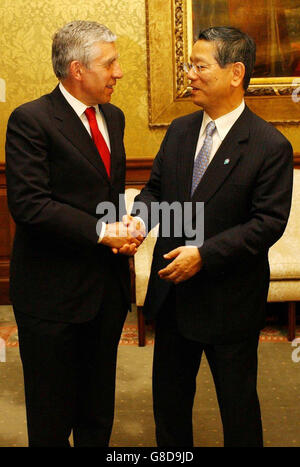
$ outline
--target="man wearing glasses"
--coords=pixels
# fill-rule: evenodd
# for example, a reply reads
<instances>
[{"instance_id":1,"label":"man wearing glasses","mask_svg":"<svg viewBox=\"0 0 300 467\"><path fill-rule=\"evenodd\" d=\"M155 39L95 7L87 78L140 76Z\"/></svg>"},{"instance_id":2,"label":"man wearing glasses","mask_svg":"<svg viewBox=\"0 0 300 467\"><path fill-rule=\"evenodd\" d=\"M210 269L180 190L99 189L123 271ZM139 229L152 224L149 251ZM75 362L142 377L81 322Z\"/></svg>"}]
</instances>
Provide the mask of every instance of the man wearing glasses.
<instances>
[{"instance_id":1,"label":"man wearing glasses","mask_svg":"<svg viewBox=\"0 0 300 467\"><path fill-rule=\"evenodd\" d=\"M290 209L292 187L293 155L291 144L275 128L251 112L244 102L244 95L249 83L255 61L255 42L246 34L232 27L216 27L202 31L192 50L191 61L186 67L191 84L193 102L204 109L172 121L154 163L150 179L136 200L146 203L150 211L151 202L187 202L204 202L204 241L202 245L187 246L185 237L158 237L154 253L150 281L144 309L147 318L156 318L156 335L154 355L153 390L157 440L159 446L193 446L192 412L198 371L204 351L214 379L223 425L225 446L263 446L260 409L256 386L257 378L257 349L260 329L264 326L265 306L269 281L268 249L279 239L285 229ZM152 229L151 219L143 219Z\"/></svg>"}]
</instances>

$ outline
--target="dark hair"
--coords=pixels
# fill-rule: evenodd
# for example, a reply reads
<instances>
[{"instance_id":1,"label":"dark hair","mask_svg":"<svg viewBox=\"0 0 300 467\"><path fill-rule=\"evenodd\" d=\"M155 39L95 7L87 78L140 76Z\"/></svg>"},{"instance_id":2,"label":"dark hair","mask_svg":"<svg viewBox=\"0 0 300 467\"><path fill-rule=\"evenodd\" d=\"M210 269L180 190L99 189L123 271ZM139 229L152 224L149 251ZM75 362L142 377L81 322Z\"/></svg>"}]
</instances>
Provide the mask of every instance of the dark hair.
<instances>
[{"instance_id":1,"label":"dark hair","mask_svg":"<svg viewBox=\"0 0 300 467\"><path fill-rule=\"evenodd\" d=\"M247 34L233 27L221 26L223 27L213 27L200 31L198 40L214 41L216 44L217 55L215 58L221 68L225 67L228 63L241 62L245 65L245 73L243 85L245 91L248 87L255 63L256 51L256 46L254 40Z\"/></svg>"}]
</instances>

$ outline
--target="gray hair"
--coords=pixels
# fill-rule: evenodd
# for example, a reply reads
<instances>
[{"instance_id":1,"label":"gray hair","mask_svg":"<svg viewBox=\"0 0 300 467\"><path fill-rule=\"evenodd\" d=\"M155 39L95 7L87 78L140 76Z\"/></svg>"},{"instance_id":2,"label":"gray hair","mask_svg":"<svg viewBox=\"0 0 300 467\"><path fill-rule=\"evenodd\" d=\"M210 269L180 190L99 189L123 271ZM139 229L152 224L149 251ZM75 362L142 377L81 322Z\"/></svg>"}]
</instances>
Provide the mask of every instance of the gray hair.
<instances>
[{"instance_id":1,"label":"gray hair","mask_svg":"<svg viewBox=\"0 0 300 467\"><path fill-rule=\"evenodd\" d=\"M212 41L216 43L216 50L217 54L215 58L220 67L224 68L228 63L241 62L245 65L245 74L243 84L244 90L247 90L254 67L256 55L256 46L254 40L247 34L239 30L239 29L228 26L224 26L220 27L213 27L200 31L198 39L201 40Z\"/></svg>"},{"instance_id":2,"label":"gray hair","mask_svg":"<svg viewBox=\"0 0 300 467\"><path fill-rule=\"evenodd\" d=\"M52 63L54 72L58 79L63 79L68 76L70 63L74 60L80 61L84 66L88 67L93 55L93 45L97 42L113 42L116 40L116 36L105 26L96 22L79 20L67 24L57 31L53 37L52 50Z\"/></svg>"}]
</instances>

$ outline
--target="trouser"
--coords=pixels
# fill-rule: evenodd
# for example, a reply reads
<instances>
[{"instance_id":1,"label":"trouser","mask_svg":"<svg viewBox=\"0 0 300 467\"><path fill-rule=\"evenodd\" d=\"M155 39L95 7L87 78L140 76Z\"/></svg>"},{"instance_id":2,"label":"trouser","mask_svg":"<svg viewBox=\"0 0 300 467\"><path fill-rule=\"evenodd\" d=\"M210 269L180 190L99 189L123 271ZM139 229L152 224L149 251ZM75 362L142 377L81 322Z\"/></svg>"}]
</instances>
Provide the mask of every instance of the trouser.
<instances>
[{"instance_id":1,"label":"trouser","mask_svg":"<svg viewBox=\"0 0 300 467\"><path fill-rule=\"evenodd\" d=\"M194 398L196 390L196 379L203 352L205 352L214 380L223 425L224 441L224 447L259 447L263 445L261 419L259 402L256 389L257 377L257 351L259 332L252 336L238 343L209 345L187 339L181 335L177 328L175 313L175 304L173 300L168 300L156 323L156 331L153 370L153 396L157 443L161 447L193 446L193 437L192 414Z\"/></svg>"},{"instance_id":2,"label":"trouser","mask_svg":"<svg viewBox=\"0 0 300 467\"><path fill-rule=\"evenodd\" d=\"M127 311L126 306L121 297L121 291L116 287L113 294L103 301L98 314L93 320L79 324L49 321L30 316L17 310L14 310L18 327L20 351L23 366L29 446L69 446L69 436L73 429L74 446L108 446L113 423L117 348Z\"/></svg>"}]
</instances>

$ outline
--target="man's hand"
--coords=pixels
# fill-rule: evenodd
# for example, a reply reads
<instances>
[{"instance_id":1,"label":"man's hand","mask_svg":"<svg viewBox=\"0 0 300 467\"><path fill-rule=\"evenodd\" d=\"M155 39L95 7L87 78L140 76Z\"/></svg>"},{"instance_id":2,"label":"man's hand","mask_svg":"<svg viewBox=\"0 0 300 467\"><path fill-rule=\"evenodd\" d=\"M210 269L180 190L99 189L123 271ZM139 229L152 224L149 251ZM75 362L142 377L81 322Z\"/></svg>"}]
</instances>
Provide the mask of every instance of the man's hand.
<instances>
[{"instance_id":1,"label":"man's hand","mask_svg":"<svg viewBox=\"0 0 300 467\"><path fill-rule=\"evenodd\" d=\"M124 215L122 219L123 223L128 229L130 233L132 236L137 238L142 242L144 239L146 234L144 225L143 224L140 220L130 215Z\"/></svg>"},{"instance_id":2,"label":"man's hand","mask_svg":"<svg viewBox=\"0 0 300 467\"><path fill-rule=\"evenodd\" d=\"M122 247L118 248L112 248L113 253L117 254L117 253L129 255L130 256L135 254L137 250L137 247L141 244L144 239L146 234L145 229L141 222L137 219L129 215L124 215L122 219L123 224L128 230L130 236L135 239L140 243L136 244L130 243L125 243Z\"/></svg>"},{"instance_id":3,"label":"man's hand","mask_svg":"<svg viewBox=\"0 0 300 467\"><path fill-rule=\"evenodd\" d=\"M101 241L101 244L111 247L114 253L119 252L130 255L135 254L137 248L141 242L137 237L132 236L128 228L124 223L120 222L106 224L104 235Z\"/></svg>"},{"instance_id":4,"label":"man's hand","mask_svg":"<svg viewBox=\"0 0 300 467\"><path fill-rule=\"evenodd\" d=\"M175 249L164 255L164 259L171 259L175 258L168 266L158 272L160 278L177 284L186 280L190 278L196 274L202 267L202 260L199 251L197 247L182 246Z\"/></svg>"}]
</instances>

